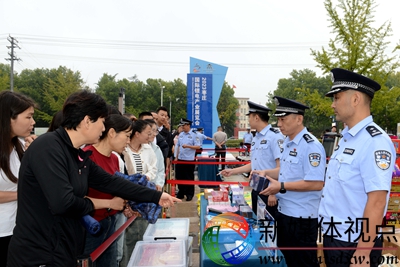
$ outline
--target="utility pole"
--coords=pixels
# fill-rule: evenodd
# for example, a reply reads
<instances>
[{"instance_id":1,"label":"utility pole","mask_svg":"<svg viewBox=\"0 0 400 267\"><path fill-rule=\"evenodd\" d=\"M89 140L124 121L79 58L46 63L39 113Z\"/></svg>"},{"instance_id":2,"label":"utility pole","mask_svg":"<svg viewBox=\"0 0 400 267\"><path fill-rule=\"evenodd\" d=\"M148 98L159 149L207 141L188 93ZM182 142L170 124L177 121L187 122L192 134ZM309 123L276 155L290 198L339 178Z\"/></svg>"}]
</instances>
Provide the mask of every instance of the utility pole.
<instances>
[{"instance_id":1,"label":"utility pole","mask_svg":"<svg viewBox=\"0 0 400 267\"><path fill-rule=\"evenodd\" d=\"M119 111L123 114L125 113L125 88L121 87L120 89L119 96L118 107Z\"/></svg>"},{"instance_id":2,"label":"utility pole","mask_svg":"<svg viewBox=\"0 0 400 267\"><path fill-rule=\"evenodd\" d=\"M11 61L10 81L10 90L13 91L14 81L14 61L19 61L20 59L15 56L14 52L14 48L20 48L18 45L18 41L14 38L9 35L10 36L6 39L10 42L11 45L6 47L9 49L11 48L11 52L7 52L10 56L10 58L5 58L6 60Z\"/></svg>"}]
</instances>

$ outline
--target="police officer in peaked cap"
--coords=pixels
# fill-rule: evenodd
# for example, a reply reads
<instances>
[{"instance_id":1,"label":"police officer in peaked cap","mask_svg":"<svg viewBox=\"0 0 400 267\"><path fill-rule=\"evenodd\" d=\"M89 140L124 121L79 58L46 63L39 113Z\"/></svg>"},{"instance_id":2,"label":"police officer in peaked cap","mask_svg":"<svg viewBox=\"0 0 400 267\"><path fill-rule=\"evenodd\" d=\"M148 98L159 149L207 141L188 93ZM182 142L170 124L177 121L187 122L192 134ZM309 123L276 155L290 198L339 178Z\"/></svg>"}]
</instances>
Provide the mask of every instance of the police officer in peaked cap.
<instances>
[{"instance_id":1,"label":"police officer in peaked cap","mask_svg":"<svg viewBox=\"0 0 400 267\"><path fill-rule=\"evenodd\" d=\"M249 119L249 124L251 128L256 130L256 134L252 140L251 149L251 163L234 169L225 169L222 173L223 176L228 176L235 174L247 173L251 171L255 173L258 173L262 171L262 176L269 175L269 172L279 170L281 151L280 145L283 141L284 137L280 131L274 128L268 123L269 119L269 114L272 110L270 108L248 101L249 111L248 115ZM269 196L263 195L259 195L260 191L252 190L252 206L253 212L257 213L257 205L258 195L267 205L267 209L272 216L275 216L277 201L274 195Z\"/></svg>"},{"instance_id":2,"label":"police officer in peaked cap","mask_svg":"<svg viewBox=\"0 0 400 267\"><path fill-rule=\"evenodd\" d=\"M194 164L176 164L175 169L175 178L178 180L187 180L194 181L194 173L195 165L194 163L196 150L200 148L200 144L196 134L190 130L192 122L193 121L183 118L179 121L183 128L183 131L179 135L175 151L175 156L178 161L190 161ZM182 199L186 196L186 201L191 201L194 195L194 185L178 185L179 191L176 198Z\"/></svg>"},{"instance_id":3,"label":"police officer in peaked cap","mask_svg":"<svg viewBox=\"0 0 400 267\"><path fill-rule=\"evenodd\" d=\"M289 250L282 250L288 267L318 267L317 255L318 209L321 197L324 180L325 166L326 161L324 148L315 136L309 133L303 122L305 112L309 107L293 100L275 96L274 99L277 105L274 115L278 120L278 126L285 138L281 148L280 167L279 171L274 173L270 173L269 177L270 185L260 194L271 195L276 195L278 202L278 212L276 217L277 225L277 245L281 248L316 248L311 250L301 250L297 249Z\"/></svg>"},{"instance_id":4,"label":"police officer in peaked cap","mask_svg":"<svg viewBox=\"0 0 400 267\"><path fill-rule=\"evenodd\" d=\"M330 159L326 174L325 184L319 210L319 218L322 222L323 246L327 248L338 248L324 250L325 259L333 259L326 261L327 267L335 266L350 266L349 258L354 257L363 257L368 264L364 266L379 266L378 260L381 255L382 237L379 232L382 221L385 216L388 197L391 186L392 173L395 163L396 154L393 143L383 129L373 122L370 109L371 103L375 93L381 86L375 81L359 74L344 69L336 68L331 70L332 88L326 95L333 98L332 106L337 121L341 121L347 125L342 132L342 137ZM334 223L335 229L330 232L328 223ZM348 250L353 246L354 250ZM355 250L363 247L364 249Z\"/></svg>"}]
</instances>

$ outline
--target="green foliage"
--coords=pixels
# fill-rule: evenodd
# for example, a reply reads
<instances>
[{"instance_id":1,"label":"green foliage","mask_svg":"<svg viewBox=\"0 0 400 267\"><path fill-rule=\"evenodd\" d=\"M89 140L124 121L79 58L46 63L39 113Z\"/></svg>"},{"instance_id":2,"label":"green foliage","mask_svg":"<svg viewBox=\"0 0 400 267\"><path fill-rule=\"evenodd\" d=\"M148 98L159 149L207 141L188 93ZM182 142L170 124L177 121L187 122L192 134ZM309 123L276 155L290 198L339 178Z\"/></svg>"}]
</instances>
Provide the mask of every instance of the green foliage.
<instances>
[{"instance_id":1,"label":"green foliage","mask_svg":"<svg viewBox=\"0 0 400 267\"><path fill-rule=\"evenodd\" d=\"M241 139L230 139L226 141L226 146L229 148L239 148L240 146L240 142L243 140Z\"/></svg>"},{"instance_id":2,"label":"green foliage","mask_svg":"<svg viewBox=\"0 0 400 267\"><path fill-rule=\"evenodd\" d=\"M234 96L234 92L233 88L229 86L227 82L224 82L219 100L217 105L217 109L219 116L220 122L228 136L233 135L234 131L235 123L237 118L236 115L236 111L239 107L239 102Z\"/></svg>"},{"instance_id":3,"label":"green foliage","mask_svg":"<svg viewBox=\"0 0 400 267\"><path fill-rule=\"evenodd\" d=\"M329 98L324 97L325 93L329 91L331 85L330 76L318 77L314 71L307 69L302 70L294 70L290 73L291 77L286 79L280 79L278 83L278 88L272 93L268 94L268 101L267 105L271 108L275 108L275 104L272 99L274 95L295 100L303 103L309 106L310 110L306 111L304 123L317 137L327 128L331 126L331 121L330 116L333 116L333 111L330 107L331 102ZM272 123L273 118L271 118Z\"/></svg>"},{"instance_id":4,"label":"green foliage","mask_svg":"<svg viewBox=\"0 0 400 267\"><path fill-rule=\"evenodd\" d=\"M10 69L11 69L9 65L1 64L0 62L0 91L7 90L11 89L10 88Z\"/></svg>"},{"instance_id":5,"label":"green foliage","mask_svg":"<svg viewBox=\"0 0 400 267\"><path fill-rule=\"evenodd\" d=\"M102 96L107 102L117 107L120 88L125 88L125 112L137 116L144 111L155 111L161 104L161 89L164 85L163 94L163 104L171 114L172 127L176 128L181 118L186 118L186 86L181 79L176 79L173 81L164 81L160 79L147 79L146 82L139 81L136 76L129 79L117 80L116 75L112 76L107 74L104 74L97 83L96 92Z\"/></svg>"},{"instance_id":6,"label":"green foliage","mask_svg":"<svg viewBox=\"0 0 400 267\"><path fill-rule=\"evenodd\" d=\"M15 90L25 94L33 99L37 103L39 107L35 112L36 126L47 126L54 114L62 108L63 103L68 95L83 88L83 82L80 75L80 72L75 72L65 67L61 66L56 69L33 69L35 70L24 69L19 75L15 75Z\"/></svg>"},{"instance_id":7,"label":"green foliage","mask_svg":"<svg viewBox=\"0 0 400 267\"><path fill-rule=\"evenodd\" d=\"M375 80L382 85L382 89L376 93L371 107L371 111L374 116L375 122L383 127L389 132L396 132L397 122L399 122L400 108L398 104L400 93L400 74L394 72L400 65L398 58L394 53L400 46L398 45L391 55L386 55L389 42L385 41L391 35L391 22L386 22L377 28L373 28L374 18L375 0L338 0L339 4L335 6L332 0L325 0L325 5L334 37L330 41L327 49L323 47L321 51L311 50L311 54L324 73L328 73L332 68L338 67L354 71L371 78ZM307 119L312 129L317 129L316 125L321 125L321 118L325 115L328 122L331 119L326 116L331 116L328 107L329 102L324 96L325 90L319 90L320 97L313 88L318 87L297 87L299 92L304 96L295 99L299 99L311 106L311 119ZM297 80L302 81L299 76Z\"/></svg>"}]
</instances>

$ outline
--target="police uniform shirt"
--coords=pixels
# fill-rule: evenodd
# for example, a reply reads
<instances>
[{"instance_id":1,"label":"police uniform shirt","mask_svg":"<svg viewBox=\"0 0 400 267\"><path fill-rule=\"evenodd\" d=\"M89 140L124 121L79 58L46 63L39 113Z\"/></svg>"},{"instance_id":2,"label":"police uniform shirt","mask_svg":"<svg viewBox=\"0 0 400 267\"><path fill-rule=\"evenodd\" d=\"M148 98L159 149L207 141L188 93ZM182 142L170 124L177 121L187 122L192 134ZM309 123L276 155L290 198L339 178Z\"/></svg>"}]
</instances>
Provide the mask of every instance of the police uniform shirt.
<instances>
[{"instance_id":1,"label":"police uniform shirt","mask_svg":"<svg viewBox=\"0 0 400 267\"><path fill-rule=\"evenodd\" d=\"M347 128L342 131L343 136L330 159L327 170L324 189L319 210L319 216L323 217L322 232L329 236L336 235L342 235L333 238L348 242L358 242L354 240L360 235L361 221L367 201L369 192L380 190L390 191L391 185L392 173L395 163L395 152L393 143L385 132L380 127L373 123L372 116L369 116L349 130ZM329 226L323 223L328 223L332 220L341 224L333 224L339 233L327 231ZM357 218L359 223L357 234L356 225ZM350 227L354 232L349 237ZM384 217L386 211L386 207L382 217ZM354 221L351 227L350 220Z\"/></svg>"},{"instance_id":2,"label":"police uniform shirt","mask_svg":"<svg viewBox=\"0 0 400 267\"><path fill-rule=\"evenodd\" d=\"M251 133L245 133L243 139L245 144L246 143L251 144L253 138L253 134Z\"/></svg>"},{"instance_id":3,"label":"police uniform shirt","mask_svg":"<svg viewBox=\"0 0 400 267\"><path fill-rule=\"evenodd\" d=\"M198 132L196 132L197 137L199 142L199 145L202 146L203 142L207 137L207 136L202 133Z\"/></svg>"},{"instance_id":4,"label":"police uniform shirt","mask_svg":"<svg viewBox=\"0 0 400 267\"><path fill-rule=\"evenodd\" d=\"M251 150L251 166L252 170L257 170L272 169L276 167L276 159L279 159L281 155L280 150L280 146L283 142L284 136L279 131L272 128L270 124L260 131L256 133L255 137L253 138Z\"/></svg>"},{"instance_id":5,"label":"police uniform shirt","mask_svg":"<svg viewBox=\"0 0 400 267\"><path fill-rule=\"evenodd\" d=\"M291 182L304 180L307 181L324 181L324 177L326 161L326 153L321 143L311 134L307 130L305 126L304 128L291 142L287 136L282 146L283 150L281 157L280 163L279 182ZM279 200L278 205L278 211L285 215L298 218L318 218L318 207L321 199L322 191L307 191L301 192L288 190L285 194L278 193L276 196Z\"/></svg>"},{"instance_id":6,"label":"police uniform shirt","mask_svg":"<svg viewBox=\"0 0 400 267\"><path fill-rule=\"evenodd\" d=\"M200 146L200 144L196 133L189 131L188 133L182 132L179 135L177 143L177 147L179 147L179 151L178 160L194 160L195 156L196 150L191 148L185 148L181 147L184 145L195 146Z\"/></svg>"}]
</instances>

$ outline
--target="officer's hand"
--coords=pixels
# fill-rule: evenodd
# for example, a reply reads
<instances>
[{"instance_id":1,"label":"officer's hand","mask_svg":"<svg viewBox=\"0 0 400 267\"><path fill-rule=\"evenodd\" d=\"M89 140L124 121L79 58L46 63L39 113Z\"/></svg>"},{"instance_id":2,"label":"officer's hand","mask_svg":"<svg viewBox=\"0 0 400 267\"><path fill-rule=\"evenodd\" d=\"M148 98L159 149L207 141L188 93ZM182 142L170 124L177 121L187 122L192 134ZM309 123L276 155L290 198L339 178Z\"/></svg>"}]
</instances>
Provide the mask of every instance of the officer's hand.
<instances>
[{"instance_id":1,"label":"officer's hand","mask_svg":"<svg viewBox=\"0 0 400 267\"><path fill-rule=\"evenodd\" d=\"M267 188L260 192L260 194L265 195L274 195L278 193L280 189L280 182L268 176L264 176L269 180L269 184Z\"/></svg>"},{"instance_id":2,"label":"officer's hand","mask_svg":"<svg viewBox=\"0 0 400 267\"><path fill-rule=\"evenodd\" d=\"M277 204L277 199L275 195L269 195L268 198L268 206L273 207L271 206L276 206Z\"/></svg>"},{"instance_id":3,"label":"officer's hand","mask_svg":"<svg viewBox=\"0 0 400 267\"><path fill-rule=\"evenodd\" d=\"M229 169L227 168L223 170L219 173L223 176L228 177L232 175L233 173L233 169Z\"/></svg>"}]
</instances>

